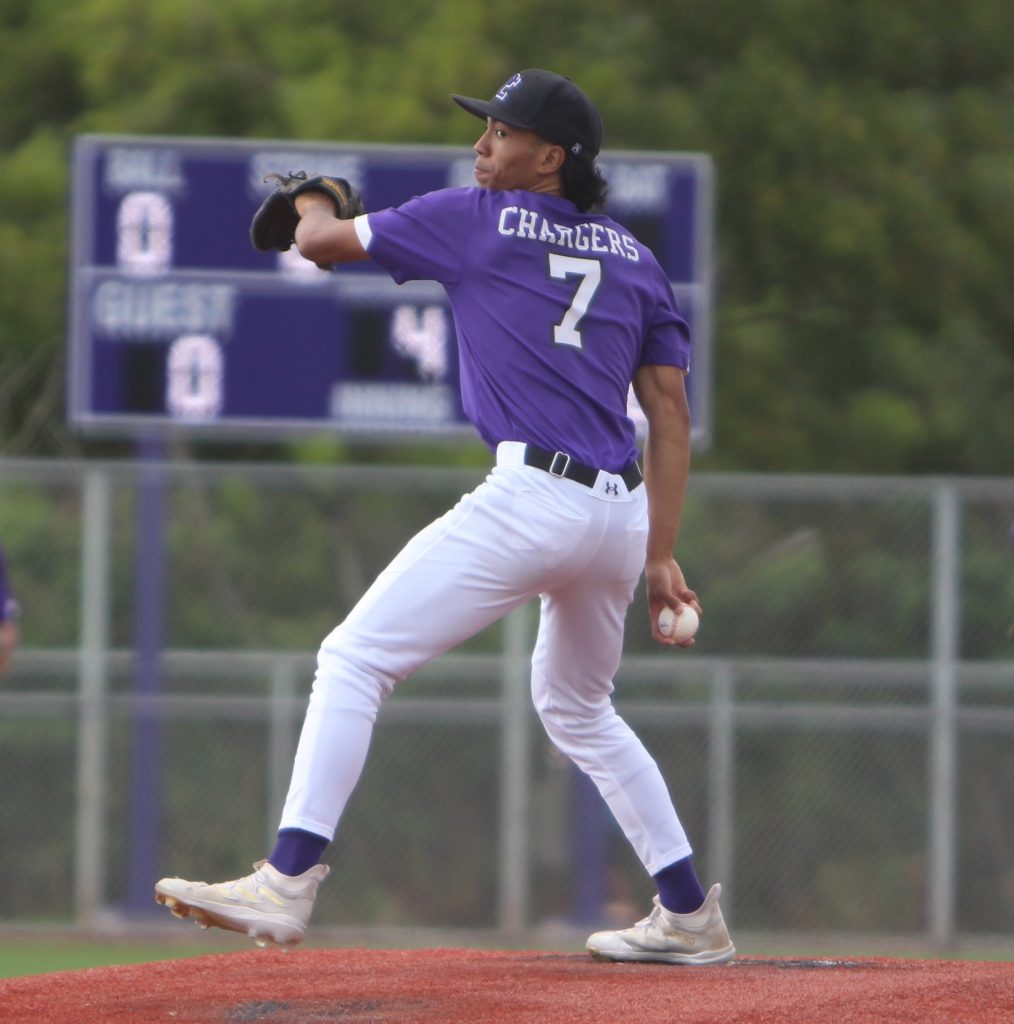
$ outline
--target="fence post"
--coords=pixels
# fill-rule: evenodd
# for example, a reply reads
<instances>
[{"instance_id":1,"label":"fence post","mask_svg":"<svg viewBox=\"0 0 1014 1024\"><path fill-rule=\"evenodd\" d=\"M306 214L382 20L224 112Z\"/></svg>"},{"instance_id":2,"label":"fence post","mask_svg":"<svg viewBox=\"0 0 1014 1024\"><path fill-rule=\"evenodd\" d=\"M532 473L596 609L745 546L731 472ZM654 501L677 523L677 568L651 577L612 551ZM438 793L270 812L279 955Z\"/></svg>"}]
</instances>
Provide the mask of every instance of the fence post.
<instances>
[{"instance_id":1,"label":"fence post","mask_svg":"<svg viewBox=\"0 0 1014 1024\"><path fill-rule=\"evenodd\" d=\"M110 485L108 473L101 469L86 469L82 486L82 563L80 601L80 650L78 680L78 730L74 896L76 918L80 927L92 926L104 901L105 828L107 723L106 686L108 641L109 637Z\"/></svg>"},{"instance_id":2,"label":"fence post","mask_svg":"<svg viewBox=\"0 0 1014 1024\"><path fill-rule=\"evenodd\" d=\"M712 878L721 882L723 887L723 911L731 922L734 896L734 859L735 753L734 682L732 665L723 660L718 663L713 674L709 752L709 777L708 781L709 805L708 856Z\"/></svg>"},{"instance_id":3,"label":"fence post","mask_svg":"<svg viewBox=\"0 0 1014 1024\"><path fill-rule=\"evenodd\" d=\"M134 561L135 586L133 694L135 699L132 726L131 774L129 794L129 859L127 875L127 904L132 912L152 912L151 879L158 876L162 805L162 737L164 720L155 703L163 688L163 652L167 522L169 513L167 501L166 445L162 437L143 437L139 443L140 466L135 477L137 488Z\"/></svg>"},{"instance_id":4,"label":"fence post","mask_svg":"<svg viewBox=\"0 0 1014 1024\"><path fill-rule=\"evenodd\" d=\"M279 822L288 790L296 748L297 714L293 702L296 692L296 666L291 657L275 659L272 665L268 733L268 797L265 848L270 850L275 842Z\"/></svg>"},{"instance_id":5,"label":"fence post","mask_svg":"<svg viewBox=\"0 0 1014 1024\"><path fill-rule=\"evenodd\" d=\"M933 535L932 630L931 645L932 713L930 738L929 795L929 860L927 901L929 940L941 948L952 941L954 930L956 853L955 848L956 819L955 810L957 762L957 681L956 674L960 629L960 590L959 571L960 511L956 485L951 482L941 482L934 488L933 509Z\"/></svg>"},{"instance_id":6,"label":"fence post","mask_svg":"<svg viewBox=\"0 0 1014 1024\"><path fill-rule=\"evenodd\" d=\"M529 806L530 784L529 748L530 608L525 605L510 613L504 620L504 662L502 690L502 716L499 859L498 870L499 893L498 908L498 928L505 932L519 932L527 925L528 907L530 847L529 834L530 823Z\"/></svg>"}]
</instances>

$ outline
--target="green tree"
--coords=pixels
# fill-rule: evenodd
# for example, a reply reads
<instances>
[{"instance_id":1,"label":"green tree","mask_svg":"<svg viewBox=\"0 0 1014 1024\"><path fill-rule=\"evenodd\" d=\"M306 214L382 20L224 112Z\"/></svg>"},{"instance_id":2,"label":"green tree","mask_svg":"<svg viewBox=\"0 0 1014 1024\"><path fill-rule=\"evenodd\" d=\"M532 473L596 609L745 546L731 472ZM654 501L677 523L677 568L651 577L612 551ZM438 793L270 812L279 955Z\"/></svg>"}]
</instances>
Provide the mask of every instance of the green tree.
<instances>
[{"instance_id":1,"label":"green tree","mask_svg":"<svg viewBox=\"0 0 1014 1024\"><path fill-rule=\"evenodd\" d=\"M1014 447L996 440L1014 436L1014 294L1008 285L1014 229L1014 7L983 0L958 5L922 0L887 7L872 0L715 0L707 5L681 0L563 0L548 7L533 0L483 7L461 0L383 0L354 10L316 0L224 0L212 6L192 0L80 0L0 0L0 82L9 101L0 106L0 180L9 208L0 227L0 453L88 452L62 425L67 249L67 157L73 135L84 131L396 142L472 142L475 126L447 101L450 91L484 92L519 66L551 66L581 82L603 108L607 148L709 151L718 171L715 437L713 449L697 458L699 467L888 472L1010 473Z\"/></svg>"}]
</instances>

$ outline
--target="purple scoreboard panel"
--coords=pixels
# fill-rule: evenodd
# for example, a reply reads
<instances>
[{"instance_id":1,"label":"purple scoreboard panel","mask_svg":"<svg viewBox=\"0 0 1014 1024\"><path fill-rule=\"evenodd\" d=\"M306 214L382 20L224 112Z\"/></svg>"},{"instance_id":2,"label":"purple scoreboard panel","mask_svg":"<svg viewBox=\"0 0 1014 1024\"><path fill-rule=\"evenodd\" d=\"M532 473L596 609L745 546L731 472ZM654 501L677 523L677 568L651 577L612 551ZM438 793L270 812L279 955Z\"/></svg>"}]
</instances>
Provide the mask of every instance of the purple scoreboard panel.
<instances>
[{"instance_id":1,"label":"purple scoreboard panel","mask_svg":"<svg viewBox=\"0 0 1014 1024\"><path fill-rule=\"evenodd\" d=\"M219 438L276 439L288 433L325 431L391 437L448 435L470 431L459 406L454 328L441 287L422 281L398 286L368 261L327 273L295 252L260 254L249 243L249 221L271 186L263 181L267 173L299 170L345 177L361 190L367 210L397 205L415 195L450 186L473 186L473 155L468 147L390 146L123 136L80 136L74 147L68 393L68 416L73 427L96 434L132 437L174 431ZM695 352L689 386L696 441L706 445L710 437L712 164L706 155L607 151L598 162L610 184L609 212L657 254L695 336Z\"/></svg>"}]
</instances>

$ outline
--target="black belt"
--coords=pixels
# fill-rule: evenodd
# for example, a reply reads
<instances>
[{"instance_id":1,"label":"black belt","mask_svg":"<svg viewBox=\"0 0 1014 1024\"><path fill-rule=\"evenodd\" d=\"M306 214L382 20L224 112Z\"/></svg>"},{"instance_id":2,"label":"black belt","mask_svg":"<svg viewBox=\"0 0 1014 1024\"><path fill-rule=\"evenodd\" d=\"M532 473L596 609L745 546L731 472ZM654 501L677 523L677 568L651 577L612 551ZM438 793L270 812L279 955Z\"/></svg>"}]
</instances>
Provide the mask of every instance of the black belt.
<instances>
[{"instance_id":1,"label":"black belt","mask_svg":"<svg viewBox=\"0 0 1014 1024\"><path fill-rule=\"evenodd\" d=\"M549 451L527 443L525 450L524 461L525 465L544 470L552 475L569 479L588 487L593 487L599 474L599 470L578 462L565 453ZM642 483L642 475L636 460L618 474L624 482L628 491L632 491Z\"/></svg>"}]
</instances>

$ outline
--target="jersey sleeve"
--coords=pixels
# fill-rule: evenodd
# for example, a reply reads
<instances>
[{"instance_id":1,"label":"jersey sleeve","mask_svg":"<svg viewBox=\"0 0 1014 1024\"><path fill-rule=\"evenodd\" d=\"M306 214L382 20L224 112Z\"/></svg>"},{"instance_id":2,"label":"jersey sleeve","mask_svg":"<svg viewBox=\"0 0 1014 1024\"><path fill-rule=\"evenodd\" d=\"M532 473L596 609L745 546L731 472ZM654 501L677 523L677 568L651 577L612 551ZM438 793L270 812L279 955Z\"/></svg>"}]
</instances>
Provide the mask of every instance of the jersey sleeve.
<instances>
[{"instance_id":1,"label":"jersey sleeve","mask_svg":"<svg viewBox=\"0 0 1014 1024\"><path fill-rule=\"evenodd\" d=\"M370 257L399 284L411 280L433 280L448 286L457 283L468 255L470 229L476 214L475 189L448 189L414 198L400 206L367 214L365 224L357 225L357 231Z\"/></svg>"},{"instance_id":2,"label":"jersey sleeve","mask_svg":"<svg viewBox=\"0 0 1014 1024\"><path fill-rule=\"evenodd\" d=\"M689 326L680 313L676 299L669 283L659 268L654 284L658 298L653 310L653 314L646 328L640 356L639 365L672 365L689 372L692 344Z\"/></svg>"}]
</instances>

